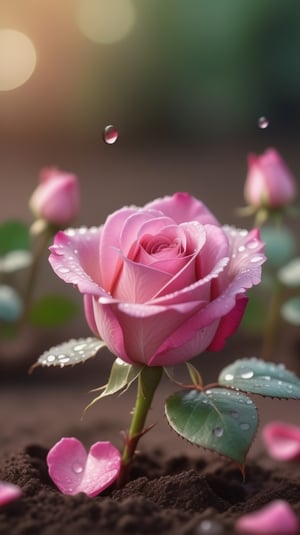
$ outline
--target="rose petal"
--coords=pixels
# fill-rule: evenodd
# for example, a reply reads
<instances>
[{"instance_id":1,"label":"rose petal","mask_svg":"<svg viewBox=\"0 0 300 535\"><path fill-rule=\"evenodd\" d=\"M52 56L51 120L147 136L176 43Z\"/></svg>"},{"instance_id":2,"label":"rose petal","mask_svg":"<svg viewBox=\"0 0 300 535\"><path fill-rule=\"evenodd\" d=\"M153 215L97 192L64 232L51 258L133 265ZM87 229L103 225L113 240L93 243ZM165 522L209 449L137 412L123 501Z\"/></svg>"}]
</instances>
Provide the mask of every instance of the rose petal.
<instances>
[{"instance_id":1,"label":"rose petal","mask_svg":"<svg viewBox=\"0 0 300 535\"><path fill-rule=\"evenodd\" d=\"M218 221L202 202L185 192L180 192L173 195L173 196L157 199L145 205L145 209L153 209L162 211L166 215L170 217L179 224L190 221L197 221L203 224L208 224L219 225Z\"/></svg>"},{"instance_id":2,"label":"rose petal","mask_svg":"<svg viewBox=\"0 0 300 535\"><path fill-rule=\"evenodd\" d=\"M109 442L96 442L90 449L88 455L85 449L78 439L71 437L69 438L63 438L52 447L48 454L47 459L49 474L51 478L62 493L66 494L73 495L83 492L91 497L95 496L104 490L116 480L120 471L121 461L121 456L119 451Z\"/></svg>"},{"instance_id":3,"label":"rose petal","mask_svg":"<svg viewBox=\"0 0 300 535\"><path fill-rule=\"evenodd\" d=\"M262 437L269 454L272 458L283 461L288 461L296 459L300 459L300 427L278 421L274 421L265 426L262 432Z\"/></svg>"},{"instance_id":4,"label":"rose petal","mask_svg":"<svg viewBox=\"0 0 300 535\"><path fill-rule=\"evenodd\" d=\"M247 534L270 535L292 535L297 534L300 526L299 522L293 510L287 502L283 500L275 500L256 512L242 516L236 522L235 527L238 532Z\"/></svg>"},{"instance_id":5,"label":"rose petal","mask_svg":"<svg viewBox=\"0 0 300 535\"><path fill-rule=\"evenodd\" d=\"M0 506L3 506L17 499L22 495L22 491L20 487L11 483L1 481L0 484Z\"/></svg>"}]
</instances>

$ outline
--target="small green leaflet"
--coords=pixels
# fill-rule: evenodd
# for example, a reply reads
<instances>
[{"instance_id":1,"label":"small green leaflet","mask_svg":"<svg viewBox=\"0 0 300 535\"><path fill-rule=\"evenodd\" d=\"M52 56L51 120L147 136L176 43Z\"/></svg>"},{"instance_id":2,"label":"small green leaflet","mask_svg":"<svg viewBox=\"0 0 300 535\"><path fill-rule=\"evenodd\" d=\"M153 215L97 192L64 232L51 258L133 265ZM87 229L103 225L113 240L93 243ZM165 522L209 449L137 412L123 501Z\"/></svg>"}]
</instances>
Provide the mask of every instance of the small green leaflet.
<instances>
[{"instance_id":1,"label":"small green leaflet","mask_svg":"<svg viewBox=\"0 0 300 535\"><path fill-rule=\"evenodd\" d=\"M239 359L222 370L217 381L222 385L241 390L245 392L259 394L265 396L275 397L289 399L300 399L300 379L292 372L286 369L284 365L264 361L254 357L249 359Z\"/></svg>"},{"instance_id":2,"label":"small green leaflet","mask_svg":"<svg viewBox=\"0 0 300 535\"><path fill-rule=\"evenodd\" d=\"M191 390L182 390L172 395L167 399L165 407L166 415L169 423L176 432L190 442L197 445L214 451L228 457L242 465L256 432L258 424L257 408L251 399L244 394L230 389L220 388L213 388L205 391Z\"/></svg>"},{"instance_id":3,"label":"small green leaflet","mask_svg":"<svg viewBox=\"0 0 300 535\"><path fill-rule=\"evenodd\" d=\"M72 339L69 341L53 347L43 353L35 364L31 368L31 370L40 365L43 366L60 366L61 368L65 366L73 365L84 362L97 354L100 349L106 346L105 342L97 338L89 337L88 338Z\"/></svg>"}]
</instances>

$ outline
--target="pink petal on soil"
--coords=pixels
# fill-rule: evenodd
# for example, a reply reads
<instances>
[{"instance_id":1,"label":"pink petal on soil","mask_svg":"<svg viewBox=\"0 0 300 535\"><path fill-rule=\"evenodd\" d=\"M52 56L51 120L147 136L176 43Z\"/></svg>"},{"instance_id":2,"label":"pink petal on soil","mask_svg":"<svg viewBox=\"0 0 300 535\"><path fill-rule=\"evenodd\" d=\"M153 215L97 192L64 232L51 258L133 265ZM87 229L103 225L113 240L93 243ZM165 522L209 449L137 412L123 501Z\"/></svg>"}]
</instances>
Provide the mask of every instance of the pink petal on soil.
<instances>
[{"instance_id":1,"label":"pink petal on soil","mask_svg":"<svg viewBox=\"0 0 300 535\"><path fill-rule=\"evenodd\" d=\"M19 498L22 494L21 488L19 486L6 482L2 482L1 480L0 485L0 506L3 506Z\"/></svg>"},{"instance_id":2,"label":"pink petal on soil","mask_svg":"<svg viewBox=\"0 0 300 535\"><path fill-rule=\"evenodd\" d=\"M262 437L269 454L273 458L277 460L286 461L300 459L300 427L282 422L278 421L274 421L265 426L262 432Z\"/></svg>"},{"instance_id":3,"label":"pink petal on soil","mask_svg":"<svg viewBox=\"0 0 300 535\"><path fill-rule=\"evenodd\" d=\"M63 438L52 447L48 454L47 459L48 468L50 477L62 493L72 495L82 492L91 497L95 496L104 490L114 482L117 478L120 470L121 458L120 452L109 442L97 442L92 445L88 454L79 440L71 437L69 438Z\"/></svg>"},{"instance_id":4,"label":"pink petal on soil","mask_svg":"<svg viewBox=\"0 0 300 535\"><path fill-rule=\"evenodd\" d=\"M271 535L297 535L300 527L300 523L293 510L287 502L283 500L275 500L256 512L242 516L237 521L235 525L236 530L240 533L246 534Z\"/></svg>"}]
</instances>

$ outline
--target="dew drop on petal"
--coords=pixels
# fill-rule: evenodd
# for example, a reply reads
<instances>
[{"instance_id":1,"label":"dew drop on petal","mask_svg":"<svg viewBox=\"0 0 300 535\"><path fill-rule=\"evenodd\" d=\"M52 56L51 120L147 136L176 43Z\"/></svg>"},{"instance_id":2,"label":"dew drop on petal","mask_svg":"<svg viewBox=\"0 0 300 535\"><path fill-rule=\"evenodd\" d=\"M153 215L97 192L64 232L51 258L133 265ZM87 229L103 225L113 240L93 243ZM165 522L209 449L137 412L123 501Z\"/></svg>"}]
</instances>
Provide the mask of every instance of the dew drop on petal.
<instances>
[{"instance_id":1,"label":"dew drop on petal","mask_svg":"<svg viewBox=\"0 0 300 535\"><path fill-rule=\"evenodd\" d=\"M106 144L113 144L117 141L119 134L117 128L113 125L108 125L104 128L103 135L103 139Z\"/></svg>"},{"instance_id":2,"label":"dew drop on petal","mask_svg":"<svg viewBox=\"0 0 300 535\"><path fill-rule=\"evenodd\" d=\"M72 466L72 469L74 473L79 474L83 472L83 467L80 463L76 462L74 462Z\"/></svg>"},{"instance_id":3,"label":"dew drop on petal","mask_svg":"<svg viewBox=\"0 0 300 535\"><path fill-rule=\"evenodd\" d=\"M263 116L259 117L259 118L257 123L259 128L261 129L265 129L269 126L269 122L266 116Z\"/></svg>"},{"instance_id":4,"label":"dew drop on petal","mask_svg":"<svg viewBox=\"0 0 300 535\"><path fill-rule=\"evenodd\" d=\"M215 427L214 427L212 432L214 436L219 438L220 436L221 438L224 432L224 429L221 427L217 426Z\"/></svg>"}]
</instances>

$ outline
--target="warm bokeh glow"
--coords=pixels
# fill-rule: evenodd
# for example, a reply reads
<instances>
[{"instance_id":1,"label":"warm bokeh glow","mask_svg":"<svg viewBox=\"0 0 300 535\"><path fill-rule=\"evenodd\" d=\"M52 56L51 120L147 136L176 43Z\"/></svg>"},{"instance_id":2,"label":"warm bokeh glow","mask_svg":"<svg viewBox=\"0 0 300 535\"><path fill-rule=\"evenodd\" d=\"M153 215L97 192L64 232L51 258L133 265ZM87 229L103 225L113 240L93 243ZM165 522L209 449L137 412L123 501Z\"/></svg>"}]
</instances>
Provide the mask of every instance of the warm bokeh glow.
<instances>
[{"instance_id":1,"label":"warm bokeh glow","mask_svg":"<svg viewBox=\"0 0 300 535\"><path fill-rule=\"evenodd\" d=\"M24 84L31 77L36 65L36 50L31 40L22 32L12 29L0 29L0 91L6 91L14 89Z\"/></svg>"},{"instance_id":2,"label":"warm bokeh glow","mask_svg":"<svg viewBox=\"0 0 300 535\"><path fill-rule=\"evenodd\" d=\"M134 24L136 17L136 13L131 0L77 0L77 19L79 28L84 35L92 41L104 44L111 44L120 41L128 35Z\"/></svg>"}]
</instances>

